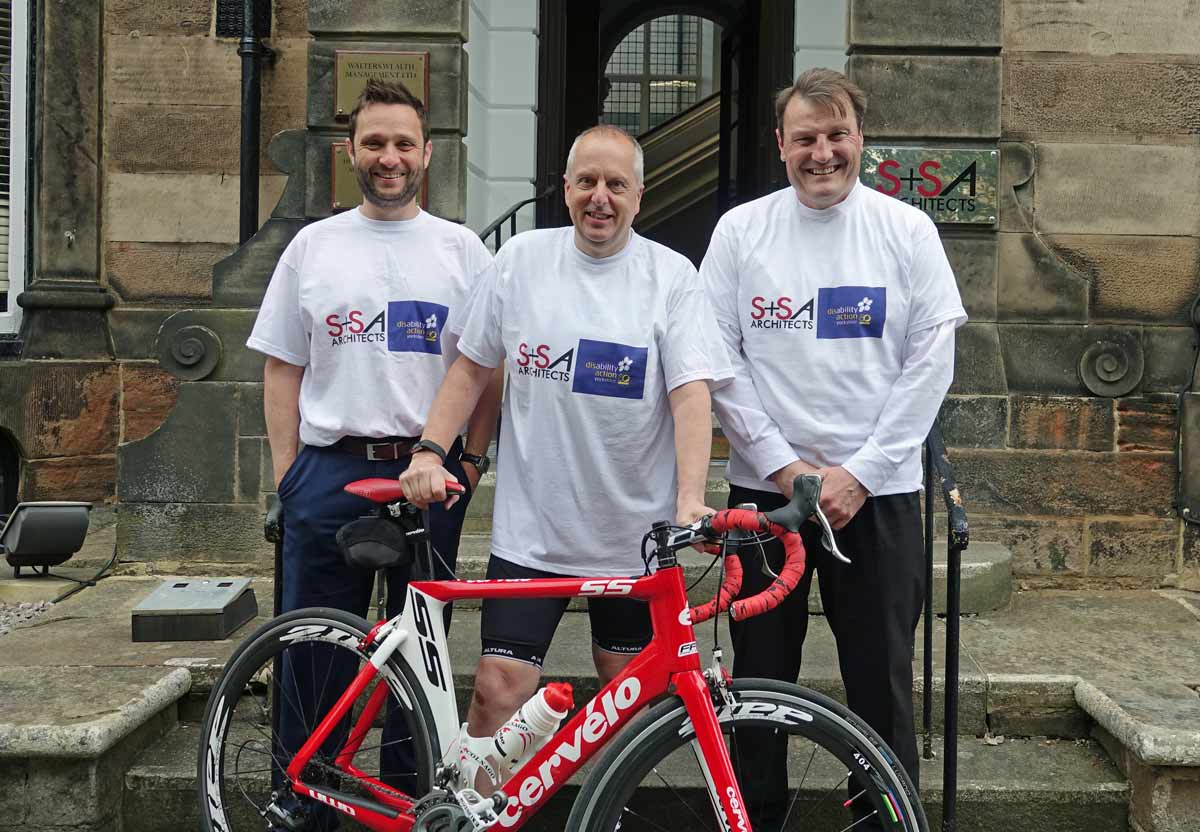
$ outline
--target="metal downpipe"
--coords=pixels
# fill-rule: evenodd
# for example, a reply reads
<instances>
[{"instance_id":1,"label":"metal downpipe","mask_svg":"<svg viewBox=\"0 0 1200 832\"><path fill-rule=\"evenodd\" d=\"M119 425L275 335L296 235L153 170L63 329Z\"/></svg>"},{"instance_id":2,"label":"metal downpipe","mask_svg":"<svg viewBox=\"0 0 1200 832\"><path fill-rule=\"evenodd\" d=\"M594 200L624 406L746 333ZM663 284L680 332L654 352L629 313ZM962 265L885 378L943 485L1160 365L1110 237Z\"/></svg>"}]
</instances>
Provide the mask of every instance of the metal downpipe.
<instances>
[{"instance_id":1,"label":"metal downpipe","mask_svg":"<svg viewBox=\"0 0 1200 832\"><path fill-rule=\"evenodd\" d=\"M243 0L242 35L238 50L242 63L241 90L240 185L240 195L239 244L245 244L258 230L259 203L258 198L260 124L261 120L261 80L260 76L262 51L256 24L256 12L257 0Z\"/></svg>"}]
</instances>

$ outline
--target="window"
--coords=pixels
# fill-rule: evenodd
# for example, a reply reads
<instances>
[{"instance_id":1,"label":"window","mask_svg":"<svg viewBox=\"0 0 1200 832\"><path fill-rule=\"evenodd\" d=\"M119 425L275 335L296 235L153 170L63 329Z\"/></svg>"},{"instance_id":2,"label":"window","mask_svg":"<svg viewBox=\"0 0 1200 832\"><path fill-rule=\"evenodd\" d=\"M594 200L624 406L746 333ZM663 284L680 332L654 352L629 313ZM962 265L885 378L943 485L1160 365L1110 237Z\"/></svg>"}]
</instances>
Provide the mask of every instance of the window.
<instances>
[{"instance_id":1,"label":"window","mask_svg":"<svg viewBox=\"0 0 1200 832\"><path fill-rule=\"evenodd\" d=\"M652 20L629 33L616 48L609 60L605 73L607 95L604 102L603 122L623 127L636 136L650 130L694 105L714 91L713 47L719 40L719 31L708 21L689 15L669 15Z\"/></svg>"},{"instance_id":2,"label":"window","mask_svg":"<svg viewBox=\"0 0 1200 832\"><path fill-rule=\"evenodd\" d=\"M0 0L0 333L14 333L19 326L20 311L14 301L24 286L25 271L27 119L29 47L29 14L30 0Z\"/></svg>"}]
</instances>

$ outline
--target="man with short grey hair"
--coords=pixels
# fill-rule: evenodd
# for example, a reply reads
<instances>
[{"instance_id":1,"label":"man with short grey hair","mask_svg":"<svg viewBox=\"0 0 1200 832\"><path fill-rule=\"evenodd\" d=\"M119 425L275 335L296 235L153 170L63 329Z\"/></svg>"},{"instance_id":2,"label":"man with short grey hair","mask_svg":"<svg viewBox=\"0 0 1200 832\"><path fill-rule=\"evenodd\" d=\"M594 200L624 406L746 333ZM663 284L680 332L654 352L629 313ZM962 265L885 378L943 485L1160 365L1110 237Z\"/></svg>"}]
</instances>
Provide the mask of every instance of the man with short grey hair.
<instances>
[{"instance_id":1,"label":"man with short grey hair","mask_svg":"<svg viewBox=\"0 0 1200 832\"><path fill-rule=\"evenodd\" d=\"M922 481L920 450L953 377L954 331L967 319L934 223L922 212L859 183L866 95L840 72L817 68L804 73L776 98L777 144L791 186L731 210L719 220L700 271L736 372L734 382L714 394L714 407L729 443L730 505L751 501L768 510L787 502L795 476L815 471L823 477L821 504L851 565L836 561L821 543L821 531L811 522L802 529L810 567L801 585L774 611L731 626L735 649L734 675L797 680L808 621L807 595L816 568L825 615L834 634L849 706L885 738L914 781L919 777L912 707L913 640L925 588L919 493ZM786 811L786 762L769 737L763 737L763 753L746 764L757 771L741 776L755 829L776 830ZM745 570L744 595L760 591L769 580L757 566ZM766 553L777 568L783 555L776 545Z\"/></svg>"},{"instance_id":2,"label":"man with short grey hair","mask_svg":"<svg viewBox=\"0 0 1200 832\"><path fill-rule=\"evenodd\" d=\"M712 512L703 504L711 440L710 389L729 379L728 359L722 346L708 341L715 324L693 265L684 257L637 235L630 229L641 200L640 148L632 137L615 127L601 126L582 133L572 148L563 187L573 227L528 231L507 242L472 298L459 335L460 359L453 365L435 401L422 438L422 448L400 482L417 504L445 501L447 472L438 459L457 424L473 405L493 367L507 369L488 579L641 574L640 540L656 520L687 523ZM569 599L485 599L481 624L483 649L468 718L469 737L488 738L537 689L543 658ZM646 604L630 598L589 598L593 658L603 684L613 678L647 644L652 634Z\"/></svg>"}]
</instances>

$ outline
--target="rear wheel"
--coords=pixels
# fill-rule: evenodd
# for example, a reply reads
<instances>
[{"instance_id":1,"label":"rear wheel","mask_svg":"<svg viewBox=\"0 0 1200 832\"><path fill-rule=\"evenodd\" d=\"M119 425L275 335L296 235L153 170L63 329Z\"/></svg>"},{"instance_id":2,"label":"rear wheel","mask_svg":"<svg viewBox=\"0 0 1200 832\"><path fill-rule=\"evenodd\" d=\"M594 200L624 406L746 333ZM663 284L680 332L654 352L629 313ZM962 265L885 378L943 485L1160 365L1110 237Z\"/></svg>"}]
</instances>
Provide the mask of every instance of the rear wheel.
<instances>
[{"instance_id":1,"label":"rear wheel","mask_svg":"<svg viewBox=\"0 0 1200 832\"><path fill-rule=\"evenodd\" d=\"M369 658L357 646L370 628L364 619L333 609L305 609L286 614L267 623L237 650L214 687L206 709L199 752L200 798L203 829L213 832L294 828L308 831L334 827L345 830L365 829L346 816L333 817L333 810L294 794L281 774ZM415 800L430 791L436 761L436 731L424 693L406 665L394 656L356 701L352 713L314 756L300 778L306 783L378 803L380 790L333 764L345 747L350 729L373 693L383 685L385 703L349 764L366 776L384 780L392 795L405 794Z\"/></svg>"},{"instance_id":2,"label":"rear wheel","mask_svg":"<svg viewBox=\"0 0 1200 832\"><path fill-rule=\"evenodd\" d=\"M911 781L881 738L845 707L817 693L787 683L748 678L733 682L734 705L718 708L718 715L744 798L747 818L754 832L834 830L883 830L887 832L927 832L927 823ZM569 829L591 832L669 832L726 829L713 810L693 728L681 700L673 699L652 708L616 738L582 788L567 825Z\"/></svg>"}]
</instances>

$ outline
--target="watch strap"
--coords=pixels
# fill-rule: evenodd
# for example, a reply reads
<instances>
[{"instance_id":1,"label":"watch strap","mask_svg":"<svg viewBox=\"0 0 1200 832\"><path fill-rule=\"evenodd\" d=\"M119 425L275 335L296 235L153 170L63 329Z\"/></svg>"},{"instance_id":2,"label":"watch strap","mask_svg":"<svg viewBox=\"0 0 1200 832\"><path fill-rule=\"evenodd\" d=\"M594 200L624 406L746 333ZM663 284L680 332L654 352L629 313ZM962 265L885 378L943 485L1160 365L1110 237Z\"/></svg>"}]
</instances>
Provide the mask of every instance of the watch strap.
<instances>
[{"instance_id":1,"label":"watch strap","mask_svg":"<svg viewBox=\"0 0 1200 832\"><path fill-rule=\"evenodd\" d=\"M443 463L446 461L447 455L446 450L436 443L428 439L421 438L413 447L413 451L426 450L435 453Z\"/></svg>"},{"instance_id":2,"label":"watch strap","mask_svg":"<svg viewBox=\"0 0 1200 832\"><path fill-rule=\"evenodd\" d=\"M461 462L471 463L481 475L487 472L490 464L490 458L485 454L473 454L465 451L460 454L459 458Z\"/></svg>"}]
</instances>

